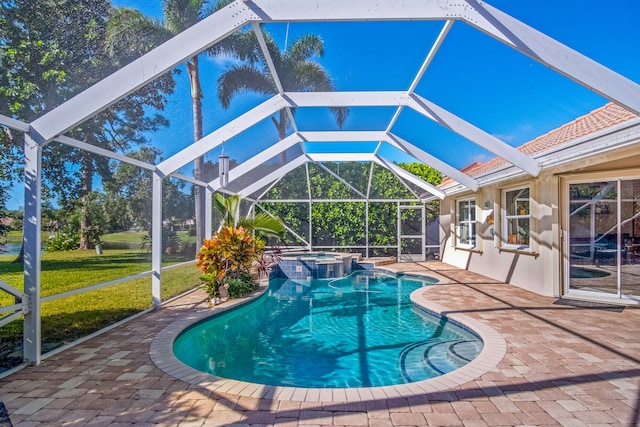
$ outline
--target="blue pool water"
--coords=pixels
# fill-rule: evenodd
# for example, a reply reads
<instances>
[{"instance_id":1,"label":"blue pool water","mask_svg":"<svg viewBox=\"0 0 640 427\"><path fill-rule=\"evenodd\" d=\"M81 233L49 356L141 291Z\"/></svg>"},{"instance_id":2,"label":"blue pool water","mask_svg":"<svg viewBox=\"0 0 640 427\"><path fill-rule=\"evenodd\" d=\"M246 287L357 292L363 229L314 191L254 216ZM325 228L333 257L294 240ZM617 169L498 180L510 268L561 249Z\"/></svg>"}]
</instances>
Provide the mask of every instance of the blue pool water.
<instances>
[{"instance_id":1,"label":"blue pool water","mask_svg":"<svg viewBox=\"0 0 640 427\"><path fill-rule=\"evenodd\" d=\"M280 278L272 279L268 290L262 297L247 305L201 321L180 334L174 343L174 351L177 358L193 368L225 378L270 385L321 388L365 387L401 384L434 377L458 368L476 357L482 349L482 341L469 332L443 319L413 307L408 295L416 289L434 283L435 279L391 275L378 271L359 271L341 279L317 279L306 281Z\"/></svg>"}]
</instances>

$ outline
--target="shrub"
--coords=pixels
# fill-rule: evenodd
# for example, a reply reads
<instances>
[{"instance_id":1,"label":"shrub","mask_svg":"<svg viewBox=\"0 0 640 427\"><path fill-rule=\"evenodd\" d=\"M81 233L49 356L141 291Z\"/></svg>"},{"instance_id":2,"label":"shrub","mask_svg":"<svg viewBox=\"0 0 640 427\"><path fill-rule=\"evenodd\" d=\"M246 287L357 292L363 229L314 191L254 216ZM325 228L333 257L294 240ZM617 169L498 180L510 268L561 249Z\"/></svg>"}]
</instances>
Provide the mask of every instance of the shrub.
<instances>
[{"instance_id":1,"label":"shrub","mask_svg":"<svg viewBox=\"0 0 640 427\"><path fill-rule=\"evenodd\" d=\"M58 232L58 233L50 235L46 242L45 249L47 252L62 251L66 251L78 249L80 245L80 233L64 232Z\"/></svg>"},{"instance_id":2,"label":"shrub","mask_svg":"<svg viewBox=\"0 0 640 427\"><path fill-rule=\"evenodd\" d=\"M162 234L162 248L164 253L171 254L178 252L178 248L181 244L180 240L174 230L164 227ZM140 249L148 251L151 250L152 244L152 239L151 232L149 232L143 236L139 245Z\"/></svg>"},{"instance_id":3,"label":"shrub","mask_svg":"<svg viewBox=\"0 0 640 427\"><path fill-rule=\"evenodd\" d=\"M100 225L91 225L83 231L84 234L88 240L92 245L97 245L102 243L101 236L105 233Z\"/></svg>"},{"instance_id":4,"label":"shrub","mask_svg":"<svg viewBox=\"0 0 640 427\"><path fill-rule=\"evenodd\" d=\"M229 285L228 292L230 298L236 298L241 297L248 294L252 292L256 289L256 283L251 275L243 275L240 277L235 277L227 278L225 283Z\"/></svg>"},{"instance_id":5,"label":"shrub","mask_svg":"<svg viewBox=\"0 0 640 427\"><path fill-rule=\"evenodd\" d=\"M226 226L213 235L211 239L205 239L198 255L197 267L203 272L202 279L209 297L213 299L219 296L219 287L228 284L230 296L241 296L255 289L255 283L251 277L252 267L255 261L259 259L264 250L265 243L260 239L252 237L251 233L241 227L234 228Z\"/></svg>"}]
</instances>

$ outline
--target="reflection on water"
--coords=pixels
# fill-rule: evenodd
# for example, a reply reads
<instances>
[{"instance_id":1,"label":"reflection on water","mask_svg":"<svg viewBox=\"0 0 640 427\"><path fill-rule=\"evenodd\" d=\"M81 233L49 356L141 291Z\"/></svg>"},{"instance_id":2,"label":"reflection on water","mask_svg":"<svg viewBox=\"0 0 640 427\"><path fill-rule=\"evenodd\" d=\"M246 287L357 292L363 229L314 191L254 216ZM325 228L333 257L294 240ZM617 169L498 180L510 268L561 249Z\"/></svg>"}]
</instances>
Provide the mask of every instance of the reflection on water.
<instances>
[{"instance_id":1,"label":"reflection on water","mask_svg":"<svg viewBox=\"0 0 640 427\"><path fill-rule=\"evenodd\" d=\"M599 278L606 277L612 274L607 271L584 267L578 266L570 266L570 278L580 278L584 279Z\"/></svg>"},{"instance_id":2,"label":"reflection on water","mask_svg":"<svg viewBox=\"0 0 640 427\"><path fill-rule=\"evenodd\" d=\"M7 243L5 244L0 244L0 255L18 255L20 251L21 245L20 243Z\"/></svg>"},{"instance_id":3,"label":"reflection on water","mask_svg":"<svg viewBox=\"0 0 640 427\"><path fill-rule=\"evenodd\" d=\"M20 252L21 247L21 243L7 243L3 244L0 244L0 256L7 255L18 255ZM44 246L42 246L42 252L44 252Z\"/></svg>"}]
</instances>

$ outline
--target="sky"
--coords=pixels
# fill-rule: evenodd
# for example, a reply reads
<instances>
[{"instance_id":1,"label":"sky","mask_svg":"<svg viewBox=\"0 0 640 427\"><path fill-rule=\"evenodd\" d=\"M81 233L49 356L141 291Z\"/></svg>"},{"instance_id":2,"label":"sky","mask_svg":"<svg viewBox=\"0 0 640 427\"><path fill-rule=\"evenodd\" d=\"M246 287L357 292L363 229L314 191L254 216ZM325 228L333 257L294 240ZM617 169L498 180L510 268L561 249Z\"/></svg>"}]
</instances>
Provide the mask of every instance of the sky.
<instances>
[{"instance_id":1,"label":"sky","mask_svg":"<svg viewBox=\"0 0 640 427\"><path fill-rule=\"evenodd\" d=\"M468 26L457 21L415 92L436 103L513 146L518 146L604 104L606 100ZM319 34L325 42L326 55L317 59L334 78L337 90L407 90L442 26L442 22L405 22L313 23L271 24L266 28L281 46L304 33ZM599 0L528 1L488 0L490 4L636 82L640 82L640 27L635 20L640 14L640 1L624 0L607 7ZM475 161L488 161L493 155L422 117L406 108L392 131L458 168ZM235 97L229 110L223 110L217 101L215 81L221 70L230 65L223 60L206 58L203 62L204 116L205 134L268 98L249 94ZM152 137L162 147L167 157L190 143L191 127L173 124L191 122L186 76L182 75L171 116L172 126ZM255 146L255 153L272 143L277 136L269 119L225 145L226 153L241 160L248 155L247 145ZM351 108L345 130L385 130L396 108ZM299 109L295 114L299 130L337 130L327 109ZM113 0L113 5L132 7L162 19L160 0ZM309 151L326 151L327 144L314 144L307 147ZM392 148L385 153L394 159L406 160ZM351 144L348 151L360 151L359 144Z\"/></svg>"},{"instance_id":2,"label":"sky","mask_svg":"<svg viewBox=\"0 0 640 427\"><path fill-rule=\"evenodd\" d=\"M605 104L608 101L461 22L456 22L416 89L417 94L439 105L511 145L518 146ZM422 22L394 22L269 24L266 28L282 48L300 35L310 33L320 35L325 43L325 56L316 59L331 75L338 91L387 90L407 90L413 80L443 25L442 21ZM622 0L608 4L599 0L490 0L486 2L637 83L640 83L640 25L636 22L640 12L640 0ZM405 107L392 132L459 169L475 161L486 161L495 156ZM227 58L213 58L202 56L201 65L205 135L269 98L253 94L242 94L234 98L229 109L223 109L217 98L216 81L221 72L234 63ZM164 159L173 155L192 143L192 124L188 77L184 71L176 77L177 86L163 114L169 119L170 126L147 136L150 142L162 150ZM246 160L278 140L272 121L268 118L224 144L225 154L239 162ZM396 109L388 107L351 108L344 130L385 130ZM317 108L296 110L295 120L300 130L338 130L327 109ZM162 20L161 0L111 0L114 6L131 7ZM386 145L380 152L395 162L414 160ZM340 148L349 151L370 150L375 143L341 144ZM305 145L308 152L334 150L335 146L317 143ZM219 153L219 148L206 156L214 162ZM192 176L191 165L180 171Z\"/></svg>"}]
</instances>

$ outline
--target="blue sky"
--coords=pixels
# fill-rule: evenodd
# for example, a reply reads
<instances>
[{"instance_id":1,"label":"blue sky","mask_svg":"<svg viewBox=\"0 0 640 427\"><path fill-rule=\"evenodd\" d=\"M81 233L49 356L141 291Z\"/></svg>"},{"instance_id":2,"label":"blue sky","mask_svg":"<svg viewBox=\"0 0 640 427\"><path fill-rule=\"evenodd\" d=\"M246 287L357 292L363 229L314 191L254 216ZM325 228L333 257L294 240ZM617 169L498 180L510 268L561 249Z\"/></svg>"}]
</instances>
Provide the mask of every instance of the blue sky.
<instances>
[{"instance_id":1,"label":"blue sky","mask_svg":"<svg viewBox=\"0 0 640 427\"><path fill-rule=\"evenodd\" d=\"M456 22L416 90L421 95L513 146L518 146L606 103L604 99L461 22ZM305 33L319 34L325 42L326 56L317 59L334 78L337 90L407 90L442 27L442 22L406 22L397 22L269 24L267 29L281 46ZM541 0L537 1L490 0L486 2L640 84L640 26L637 21L640 11L640 0L623 0L607 5L600 0ZM406 108L391 131L458 168L473 162L489 160L493 155ZM176 90L163 114L171 121L169 127L148 136L150 143L161 149L165 159L192 143L192 122L188 79L184 70L177 78ZM268 98L247 93L234 98L228 111L221 107L216 94L216 78L230 63L227 59L201 57L205 135ZM277 141L277 134L269 118L225 143L225 152L240 163ZM385 130L396 108L352 108L345 130ZM296 122L300 130L337 130L328 109L297 109ZM132 7L162 19L161 0L112 0L113 5ZM393 148L385 147L381 153L395 161L411 160ZM308 151L326 151L327 145L309 144ZM8 207L22 205L21 197L13 197ZM361 145L351 144L345 150L360 151ZM191 176L191 165L180 171ZM215 162L217 150L206 156ZM371 143L362 145L370 149Z\"/></svg>"},{"instance_id":2,"label":"blue sky","mask_svg":"<svg viewBox=\"0 0 640 427\"><path fill-rule=\"evenodd\" d=\"M457 21L416 90L418 94L438 104L511 145L518 146L604 104L606 100L468 26ZM334 78L338 90L407 90L442 26L442 22L367 22L363 23L313 23L271 24L266 28L281 45L304 33L320 34L325 41L326 55L318 60ZM611 7L598 0L535 1L488 0L490 4L636 82L640 82L640 26L636 21L640 13L640 1L624 0ZM474 161L485 161L494 156L406 108L393 130L398 135L413 142L456 167L461 167ZM236 117L267 98L249 94L235 98L229 110L223 110L217 101L215 82L221 70L230 65L223 60L204 59L203 63L204 123L206 133ZM179 86L168 110L171 127L152 136L153 143L161 147L166 157L189 145L191 135L187 77L184 73L178 79ZM241 162L277 140L273 126L268 119L251 130L225 143L225 152ZM396 108L352 108L345 130L384 130ZM295 120L301 130L335 130L336 126L326 109L298 109ZM144 0L113 0L113 5L133 7L158 18L162 17L160 1ZM385 154L397 160L407 159L388 146ZM307 147L311 151L327 149L314 144ZM358 144L352 144L351 151L359 151Z\"/></svg>"}]
</instances>

